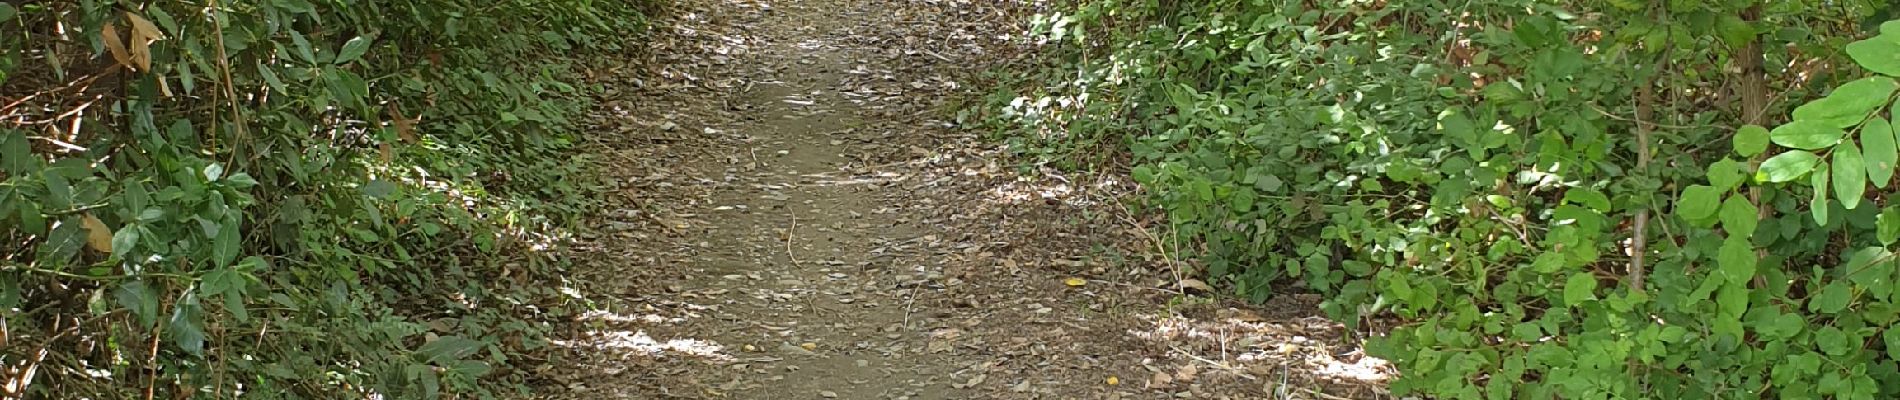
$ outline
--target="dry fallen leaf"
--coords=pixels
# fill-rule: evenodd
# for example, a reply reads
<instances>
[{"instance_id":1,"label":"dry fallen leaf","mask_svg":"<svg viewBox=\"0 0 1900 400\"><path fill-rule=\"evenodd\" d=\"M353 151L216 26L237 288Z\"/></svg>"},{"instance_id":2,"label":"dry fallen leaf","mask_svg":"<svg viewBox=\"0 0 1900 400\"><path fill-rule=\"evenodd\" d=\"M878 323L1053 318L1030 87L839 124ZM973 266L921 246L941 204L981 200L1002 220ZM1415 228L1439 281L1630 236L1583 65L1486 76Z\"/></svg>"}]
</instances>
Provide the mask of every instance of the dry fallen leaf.
<instances>
[{"instance_id":1,"label":"dry fallen leaf","mask_svg":"<svg viewBox=\"0 0 1900 400\"><path fill-rule=\"evenodd\" d=\"M1064 279L1064 283L1068 286L1073 287L1081 287L1086 285L1086 280L1081 278L1072 278Z\"/></svg>"},{"instance_id":2,"label":"dry fallen leaf","mask_svg":"<svg viewBox=\"0 0 1900 400\"><path fill-rule=\"evenodd\" d=\"M162 32L151 22L137 15L128 12L124 13L132 26L130 58L139 71L150 71L151 60L150 43L163 37Z\"/></svg>"},{"instance_id":3,"label":"dry fallen leaf","mask_svg":"<svg viewBox=\"0 0 1900 400\"><path fill-rule=\"evenodd\" d=\"M95 250L104 253L112 254L112 240L113 232L101 221L95 217L89 214L84 214L82 220L82 225L88 232L87 241L89 246Z\"/></svg>"},{"instance_id":4,"label":"dry fallen leaf","mask_svg":"<svg viewBox=\"0 0 1900 400\"><path fill-rule=\"evenodd\" d=\"M1213 288L1203 281L1196 279L1185 279L1179 282L1179 286L1183 291L1203 293L1213 293Z\"/></svg>"},{"instance_id":5,"label":"dry fallen leaf","mask_svg":"<svg viewBox=\"0 0 1900 400\"><path fill-rule=\"evenodd\" d=\"M1111 386L1118 385L1120 381L1119 381L1118 377L1111 376L1106 379L1106 384Z\"/></svg>"},{"instance_id":6,"label":"dry fallen leaf","mask_svg":"<svg viewBox=\"0 0 1900 400\"><path fill-rule=\"evenodd\" d=\"M112 23L108 22L102 25L100 34L105 46L114 59L121 65L128 67L132 67L134 65L116 28Z\"/></svg>"}]
</instances>

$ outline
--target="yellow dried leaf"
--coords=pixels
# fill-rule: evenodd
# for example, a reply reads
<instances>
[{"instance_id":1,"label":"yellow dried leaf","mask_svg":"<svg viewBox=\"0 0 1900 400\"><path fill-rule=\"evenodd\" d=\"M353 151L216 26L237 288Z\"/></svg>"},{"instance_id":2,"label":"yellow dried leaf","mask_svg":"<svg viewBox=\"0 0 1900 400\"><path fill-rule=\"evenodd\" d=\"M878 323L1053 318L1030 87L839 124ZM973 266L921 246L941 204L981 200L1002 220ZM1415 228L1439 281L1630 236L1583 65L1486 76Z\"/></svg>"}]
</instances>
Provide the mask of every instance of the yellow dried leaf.
<instances>
[{"instance_id":1,"label":"yellow dried leaf","mask_svg":"<svg viewBox=\"0 0 1900 400\"><path fill-rule=\"evenodd\" d=\"M817 347L816 343L807 342L799 345L799 347L803 348L809 351L815 351Z\"/></svg>"},{"instance_id":2,"label":"yellow dried leaf","mask_svg":"<svg viewBox=\"0 0 1900 400\"><path fill-rule=\"evenodd\" d=\"M1119 377L1111 376L1106 379L1107 385L1118 385L1121 381L1117 378Z\"/></svg>"},{"instance_id":3,"label":"yellow dried leaf","mask_svg":"<svg viewBox=\"0 0 1900 400\"><path fill-rule=\"evenodd\" d=\"M87 240L88 245L93 249L100 252L110 254L112 251L112 240L113 232L99 219L89 214L85 214L82 218L82 227L88 231Z\"/></svg>"},{"instance_id":4,"label":"yellow dried leaf","mask_svg":"<svg viewBox=\"0 0 1900 400\"><path fill-rule=\"evenodd\" d=\"M108 22L102 26L100 35L105 46L116 62L124 66L131 67L134 65L116 28L112 23Z\"/></svg>"},{"instance_id":5,"label":"yellow dried leaf","mask_svg":"<svg viewBox=\"0 0 1900 400\"><path fill-rule=\"evenodd\" d=\"M1067 286L1074 287L1081 287L1086 285L1086 280L1081 278L1076 278L1072 277L1064 280L1064 282Z\"/></svg>"},{"instance_id":6,"label":"yellow dried leaf","mask_svg":"<svg viewBox=\"0 0 1900 400\"><path fill-rule=\"evenodd\" d=\"M125 14L132 27L130 57L133 64L137 66L140 71L150 71L151 60L150 43L163 37L162 32L151 22L137 15L127 12Z\"/></svg>"}]
</instances>

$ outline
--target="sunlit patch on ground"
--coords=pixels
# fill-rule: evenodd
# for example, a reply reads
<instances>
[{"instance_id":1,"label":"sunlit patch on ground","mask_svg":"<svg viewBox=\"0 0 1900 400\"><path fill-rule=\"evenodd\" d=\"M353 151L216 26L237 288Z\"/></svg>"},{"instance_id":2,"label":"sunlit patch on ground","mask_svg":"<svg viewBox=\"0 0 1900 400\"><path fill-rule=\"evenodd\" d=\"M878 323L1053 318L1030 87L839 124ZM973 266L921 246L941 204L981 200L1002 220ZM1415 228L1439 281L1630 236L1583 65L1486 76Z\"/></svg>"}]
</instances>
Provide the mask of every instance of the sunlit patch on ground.
<instances>
[{"instance_id":1,"label":"sunlit patch on ground","mask_svg":"<svg viewBox=\"0 0 1900 400\"><path fill-rule=\"evenodd\" d=\"M699 357L720 361L731 361L732 357L724 353L724 346L710 341L695 339L671 339L663 341L651 337L644 331L631 332L622 330L612 331L592 331L575 340L553 340L553 344L564 347L623 351L626 357L640 356L660 358L671 355Z\"/></svg>"},{"instance_id":2,"label":"sunlit patch on ground","mask_svg":"<svg viewBox=\"0 0 1900 400\"><path fill-rule=\"evenodd\" d=\"M1126 183L1112 176L1101 176L1093 182L1073 182L1065 176L1045 172L1045 178L1035 179L1024 178L994 186L988 191L987 196L991 202L1003 205L1013 205L1034 202L1057 203L1078 207L1095 205L1103 202L1104 194L1126 190L1122 188Z\"/></svg>"},{"instance_id":3,"label":"sunlit patch on ground","mask_svg":"<svg viewBox=\"0 0 1900 400\"><path fill-rule=\"evenodd\" d=\"M1172 315L1144 315L1139 318L1152 324L1145 329L1129 329L1128 335L1168 349L1169 357L1155 361L1157 365L1198 372L1184 375L1224 374L1252 381L1285 382L1293 390L1305 392L1332 382L1358 388L1383 383L1392 377L1392 368L1386 361L1365 355L1362 349L1337 339L1345 332L1343 327L1322 317L1310 316L1279 320L1266 319L1252 312L1230 308L1216 312L1212 319ZM1147 382L1150 386L1163 387L1182 379L1184 374L1174 371L1170 373L1159 372Z\"/></svg>"}]
</instances>

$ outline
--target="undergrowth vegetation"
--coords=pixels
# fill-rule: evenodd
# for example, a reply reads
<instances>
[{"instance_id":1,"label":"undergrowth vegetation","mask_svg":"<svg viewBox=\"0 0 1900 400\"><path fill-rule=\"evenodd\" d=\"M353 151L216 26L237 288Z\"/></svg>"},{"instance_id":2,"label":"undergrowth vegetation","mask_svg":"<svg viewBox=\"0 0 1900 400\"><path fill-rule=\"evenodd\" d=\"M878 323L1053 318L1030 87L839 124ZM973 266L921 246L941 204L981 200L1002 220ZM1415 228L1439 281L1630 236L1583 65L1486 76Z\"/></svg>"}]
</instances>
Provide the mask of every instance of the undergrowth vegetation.
<instances>
[{"instance_id":1,"label":"undergrowth vegetation","mask_svg":"<svg viewBox=\"0 0 1900 400\"><path fill-rule=\"evenodd\" d=\"M633 51L654 3L586 0L428 0L399 2L349 0L81 0L0 2L0 398L437 398L441 393L486 399L522 389L530 367L546 359L548 319L571 308L551 253L587 204L589 161L572 151L591 89L579 79L585 56Z\"/></svg>"},{"instance_id":2,"label":"undergrowth vegetation","mask_svg":"<svg viewBox=\"0 0 1900 400\"><path fill-rule=\"evenodd\" d=\"M1290 285L1326 295L1325 312L1349 324L1388 315L1405 322L1367 343L1371 354L1393 361L1402 374L1390 389L1447 398L1900 398L1900 296L1892 248L1900 233L1900 206L1888 205L1897 154L1891 102L1900 86L1900 29L1885 1L1602 1L1534 0L1421 1L1305 0L1207 1L1083 0L1039 19L1030 37L1045 49L1039 66L998 91L976 117L1036 161L1083 169L1123 159L1208 277L1257 302Z\"/></svg>"}]
</instances>

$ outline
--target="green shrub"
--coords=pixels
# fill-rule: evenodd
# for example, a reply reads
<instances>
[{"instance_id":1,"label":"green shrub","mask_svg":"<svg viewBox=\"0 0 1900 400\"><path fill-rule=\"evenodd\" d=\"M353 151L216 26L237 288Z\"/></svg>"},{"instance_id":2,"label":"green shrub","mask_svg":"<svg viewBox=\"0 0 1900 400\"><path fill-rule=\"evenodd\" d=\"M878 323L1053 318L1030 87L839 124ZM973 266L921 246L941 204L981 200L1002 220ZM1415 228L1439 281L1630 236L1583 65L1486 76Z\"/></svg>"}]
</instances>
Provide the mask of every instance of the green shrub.
<instances>
[{"instance_id":1,"label":"green shrub","mask_svg":"<svg viewBox=\"0 0 1900 400\"><path fill-rule=\"evenodd\" d=\"M1131 170L1211 274L1239 294L1260 301L1284 278L1328 296L1324 310L1345 323L1388 312L1409 321L1367 344L1371 354L1392 360L1402 371L1392 390L1451 398L1890 398L1900 395L1900 333L1887 328L1896 321L1891 244L1900 234L1900 207L1885 207L1895 154L1889 109L1900 70L1900 22L1878 27L1887 4L1867 2L1574 2L1562 1L1392 2L1221 1L1192 3L1098 0L1040 20L1034 37L1048 41L1046 66L992 97L988 121L1024 153L1071 164L1100 143L1122 143L1135 160ZM1745 68L1745 59L1761 59L1764 69Z\"/></svg>"},{"instance_id":2,"label":"green shrub","mask_svg":"<svg viewBox=\"0 0 1900 400\"><path fill-rule=\"evenodd\" d=\"M556 242L586 204L588 160L571 150L589 89L577 85L578 56L616 51L635 44L644 23L636 3L583 0L429 0L415 1L307 0L0 2L0 86L7 120L0 124L0 326L0 360L9 367L39 369L41 376L22 396L120 398L147 392L272 398L353 397L432 398L448 390L488 397L524 376L510 361L544 346L532 299L558 296L541 283L552 265L536 251Z\"/></svg>"}]
</instances>

